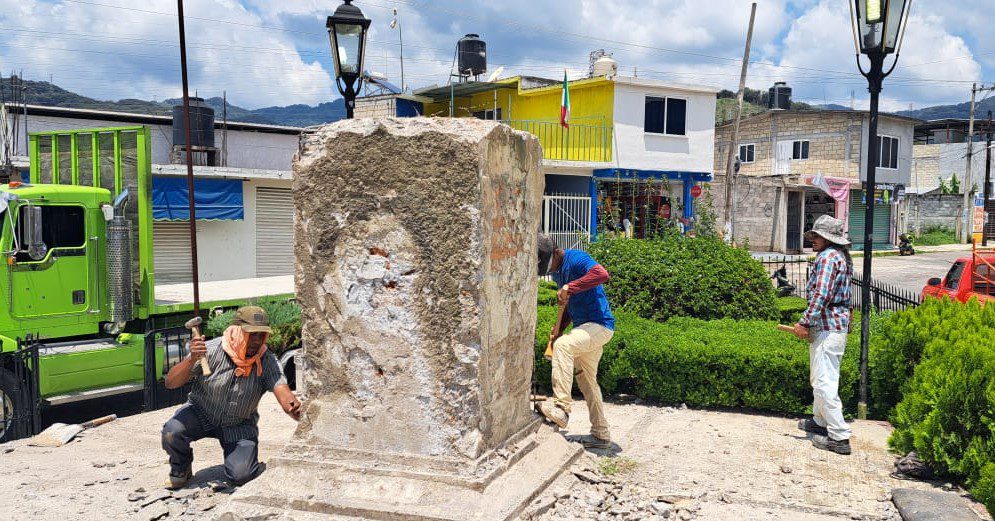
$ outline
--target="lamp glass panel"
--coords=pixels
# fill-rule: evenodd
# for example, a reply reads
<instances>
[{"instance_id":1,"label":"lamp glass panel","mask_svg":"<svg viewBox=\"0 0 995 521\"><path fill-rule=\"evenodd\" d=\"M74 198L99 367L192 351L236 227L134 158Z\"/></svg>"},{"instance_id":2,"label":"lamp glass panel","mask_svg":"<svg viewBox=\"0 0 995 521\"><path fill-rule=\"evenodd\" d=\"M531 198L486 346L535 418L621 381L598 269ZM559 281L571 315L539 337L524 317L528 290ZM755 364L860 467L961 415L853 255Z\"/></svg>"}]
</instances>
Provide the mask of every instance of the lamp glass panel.
<instances>
[{"instance_id":1,"label":"lamp glass panel","mask_svg":"<svg viewBox=\"0 0 995 521\"><path fill-rule=\"evenodd\" d=\"M359 70L361 65L360 56L361 44L363 31L361 25L357 24L347 24L339 23L334 25L335 37L332 44L337 45L339 70L339 74L359 74Z\"/></svg>"}]
</instances>

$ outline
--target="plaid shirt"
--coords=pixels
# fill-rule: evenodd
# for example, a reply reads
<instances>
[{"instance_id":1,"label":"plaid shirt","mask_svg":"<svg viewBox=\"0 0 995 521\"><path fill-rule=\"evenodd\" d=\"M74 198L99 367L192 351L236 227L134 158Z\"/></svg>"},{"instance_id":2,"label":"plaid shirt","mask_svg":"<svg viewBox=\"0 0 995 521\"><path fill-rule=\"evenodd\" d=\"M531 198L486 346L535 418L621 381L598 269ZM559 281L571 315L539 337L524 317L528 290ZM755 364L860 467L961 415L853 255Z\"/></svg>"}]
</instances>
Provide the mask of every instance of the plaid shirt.
<instances>
[{"instance_id":1,"label":"plaid shirt","mask_svg":"<svg viewBox=\"0 0 995 521\"><path fill-rule=\"evenodd\" d=\"M851 320L851 271L843 254L834 248L827 248L816 257L809 279L807 288L809 304L799 323L816 331L834 331L849 332Z\"/></svg>"}]
</instances>

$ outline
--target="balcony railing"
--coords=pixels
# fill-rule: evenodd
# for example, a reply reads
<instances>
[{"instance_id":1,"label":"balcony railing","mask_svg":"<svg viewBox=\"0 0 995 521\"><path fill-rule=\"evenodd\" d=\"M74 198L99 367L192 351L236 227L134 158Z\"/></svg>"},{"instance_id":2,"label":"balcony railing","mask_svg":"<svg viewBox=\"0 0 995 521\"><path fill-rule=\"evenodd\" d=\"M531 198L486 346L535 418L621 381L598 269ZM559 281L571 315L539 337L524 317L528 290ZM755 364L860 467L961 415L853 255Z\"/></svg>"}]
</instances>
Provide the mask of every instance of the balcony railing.
<instances>
[{"instance_id":1,"label":"balcony railing","mask_svg":"<svg viewBox=\"0 0 995 521\"><path fill-rule=\"evenodd\" d=\"M540 120L507 120L501 121L515 129L528 132L538 137L544 151L544 159L551 160L599 162L610 162L612 158L612 126L606 124L598 118L594 120L581 120L576 123L572 123L566 129L558 121Z\"/></svg>"}]
</instances>

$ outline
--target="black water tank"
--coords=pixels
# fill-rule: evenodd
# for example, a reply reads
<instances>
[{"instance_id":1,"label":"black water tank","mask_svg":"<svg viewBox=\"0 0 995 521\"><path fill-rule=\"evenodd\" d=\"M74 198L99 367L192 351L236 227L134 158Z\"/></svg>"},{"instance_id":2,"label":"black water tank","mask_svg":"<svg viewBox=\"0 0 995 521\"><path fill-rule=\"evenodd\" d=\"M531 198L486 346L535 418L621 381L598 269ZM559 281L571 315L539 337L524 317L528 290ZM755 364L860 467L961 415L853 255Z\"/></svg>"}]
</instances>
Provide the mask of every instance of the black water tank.
<instances>
[{"instance_id":1,"label":"black water tank","mask_svg":"<svg viewBox=\"0 0 995 521\"><path fill-rule=\"evenodd\" d=\"M792 89L784 82L777 82L769 90L767 108L772 109L780 109L787 110L791 108L791 97Z\"/></svg>"},{"instance_id":2,"label":"black water tank","mask_svg":"<svg viewBox=\"0 0 995 521\"><path fill-rule=\"evenodd\" d=\"M191 97L189 102L191 123L190 127L192 146L199 147L215 147L214 121L214 109L207 105L202 98ZM173 107L173 146L186 145L185 129L183 125L184 117L184 108L181 104Z\"/></svg>"},{"instance_id":3,"label":"black water tank","mask_svg":"<svg viewBox=\"0 0 995 521\"><path fill-rule=\"evenodd\" d=\"M476 34L468 34L459 40L457 45L458 55L458 70L461 75L470 76L476 76L482 74L487 71L486 50L486 43Z\"/></svg>"}]
</instances>

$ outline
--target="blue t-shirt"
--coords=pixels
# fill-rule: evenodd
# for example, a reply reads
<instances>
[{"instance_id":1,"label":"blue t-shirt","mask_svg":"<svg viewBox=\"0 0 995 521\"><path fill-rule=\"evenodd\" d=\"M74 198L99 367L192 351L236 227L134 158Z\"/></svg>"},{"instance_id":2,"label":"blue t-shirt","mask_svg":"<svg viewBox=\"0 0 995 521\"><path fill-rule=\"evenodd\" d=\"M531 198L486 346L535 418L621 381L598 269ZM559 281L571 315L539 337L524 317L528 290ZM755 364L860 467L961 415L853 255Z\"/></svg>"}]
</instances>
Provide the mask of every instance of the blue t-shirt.
<instances>
[{"instance_id":1,"label":"blue t-shirt","mask_svg":"<svg viewBox=\"0 0 995 521\"><path fill-rule=\"evenodd\" d=\"M615 330L615 320L611 312L603 285L599 285L594 288L570 296L568 303L568 311L575 327L581 324L592 322L599 324L611 330ZM560 289L564 285L574 281L586 275L589 270L598 264L590 255L583 251L570 249L564 251L563 261L557 272L550 274Z\"/></svg>"}]
</instances>

